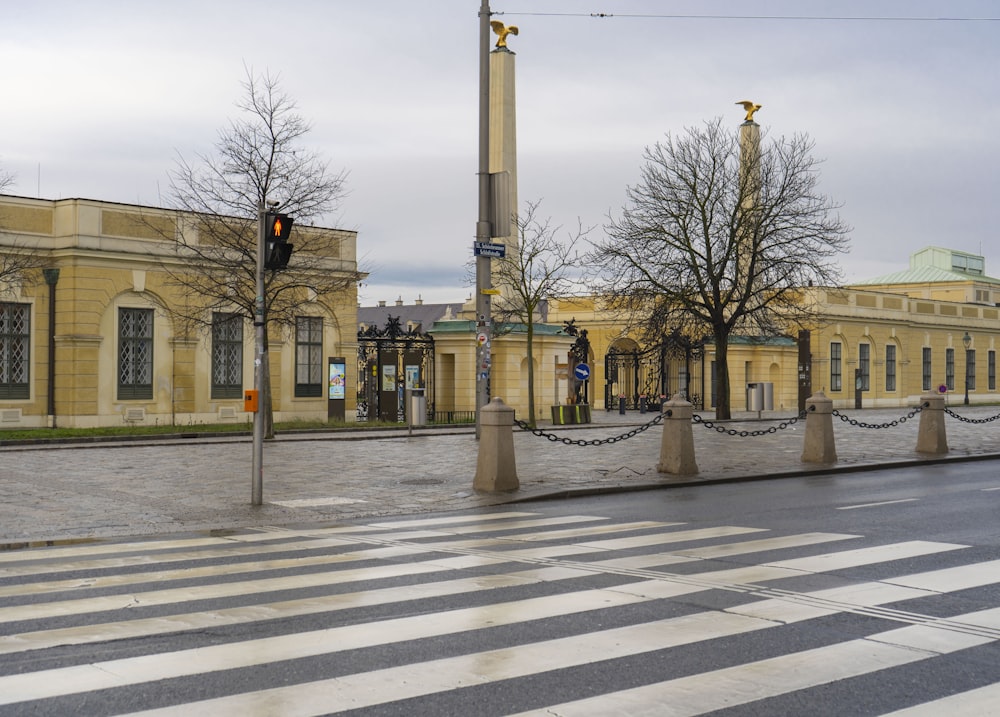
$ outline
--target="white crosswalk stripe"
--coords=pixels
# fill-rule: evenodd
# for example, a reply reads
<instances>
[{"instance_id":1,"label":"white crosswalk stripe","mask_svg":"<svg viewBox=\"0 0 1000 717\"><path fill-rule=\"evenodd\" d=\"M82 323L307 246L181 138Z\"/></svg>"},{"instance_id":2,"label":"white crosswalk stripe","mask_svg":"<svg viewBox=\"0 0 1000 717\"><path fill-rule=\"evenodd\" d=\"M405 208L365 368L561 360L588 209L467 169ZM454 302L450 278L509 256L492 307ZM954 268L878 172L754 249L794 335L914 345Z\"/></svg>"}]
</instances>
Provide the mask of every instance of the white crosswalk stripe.
<instances>
[{"instance_id":1,"label":"white crosswalk stripe","mask_svg":"<svg viewBox=\"0 0 1000 717\"><path fill-rule=\"evenodd\" d=\"M478 515L446 516L311 529L266 529L222 537L83 544L0 554L0 713L60 714L69 699L106 700L143 715L322 715L350 709L371 709L452 695L462 705L462 692L601 669L641 658L676 670L671 652L712 643L760 645L758 636L775 635L785 651L679 673L608 684L580 696L524 697L510 712L527 715L694 715L772 699L1000 643L1000 609L962 611L963 602L947 596L1000 584L1000 560L965 560L966 545L917 540L882 544L854 534L821 532L772 536L761 526L692 526L668 522L620 522L592 515L546 517L542 512L497 512ZM901 704L897 715L987 714L1000 697L997 684L982 684L924 704ZM821 620L851 620L852 629L828 644L810 645L799 630ZM263 682L259 675L285 665L297 667ZM867 570L879 573L878 579L850 579L852 572ZM184 686L193 678L202 686L194 697ZM934 555L947 567L922 569Z\"/></svg>"}]
</instances>

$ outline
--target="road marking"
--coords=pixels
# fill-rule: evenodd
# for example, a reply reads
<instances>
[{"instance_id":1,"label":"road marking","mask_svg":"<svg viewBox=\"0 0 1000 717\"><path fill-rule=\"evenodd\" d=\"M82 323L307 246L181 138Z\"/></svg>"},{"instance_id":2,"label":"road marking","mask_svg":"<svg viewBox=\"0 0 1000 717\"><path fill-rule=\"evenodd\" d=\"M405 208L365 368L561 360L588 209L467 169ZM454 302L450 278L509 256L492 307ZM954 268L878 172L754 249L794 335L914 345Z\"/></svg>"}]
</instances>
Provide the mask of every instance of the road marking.
<instances>
[{"instance_id":1,"label":"road marking","mask_svg":"<svg viewBox=\"0 0 1000 717\"><path fill-rule=\"evenodd\" d=\"M784 624L713 611L527 644L250 692L135 713L134 717L270 714L299 717L328 714L332 705L347 705L355 709L610 660L756 631ZM982 635L958 633L931 623L904 627L841 643L559 705L523 714L572 716L618 714L663 716L695 715L943 655L996 641L1000 634ZM991 632L1000 627L1000 608L952 617L974 623ZM191 661L181 660L185 668L204 670L209 647L191 651ZM129 659L106 664L120 680L129 680ZM42 680L44 688L60 689L63 679ZM81 680L113 678L95 675L88 665ZM145 674L145 665L136 665L136 678ZM7 685L0 681L0 694L7 695ZM142 679L157 679L156 674Z\"/></svg>"},{"instance_id":2,"label":"road marking","mask_svg":"<svg viewBox=\"0 0 1000 717\"><path fill-rule=\"evenodd\" d=\"M862 508L875 507L916 501L919 499L913 498L908 499L903 499L863 504L848 506L842 506L835 509L839 510L850 510Z\"/></svg>"},{"instance_id":3,"label":"road marking","mask_svg":"<svg viewBox=\"0 0 1000 717\"><path fill-rule=\"evenodd\" d=\"M934 623L895 629L863 638L658 683L522 713L514 717L543 716L578 717L627 714L631 717L690 717L863 675L994 642L996 637L963 634L937 628ZM992 609L951 618L972 621L991 629L1000 628L1000 609ZM926 714L953 714L945 710Z\"/></svg>"},{"instance_id":4,"label":"road marking","mask_svg":"<svg viewBox=\"0 0 1000 717\"><path fill-rule=\"evenodd\" d=\"M1000 491L1000 487L996 487L992 488L982 489L982 492L999 491Z\"/></svg>"},{"instance_id":5,"label":"road marking","mask_svg":"<svg viewBox=\"0 0 1000 717\"><path fill-rule=\"evenodd\" d=\"M990 685L960 693L889 713L881 717L939 717L944 714L950 717L983 717L984 715L997 714L1000 703L1000 682Z\"/></svg>"},{"instance_id":6,"label":"road marking","mask_svg":"<svg viewBox=\"0 0 1000 717\"><path fill-rule=\"evenodd\" d=\"M328 612L347 608L364 607L437 597L442 597L581 576L581 572L548 570L509 574L488 578L471 578L420 584L409 587L404 594L394 588L377 588L360 592L223 608L207 613L196 612L44 630L10 636L0 636L0 655L64 645L77 645L147 636ZM592 562L594 567L638 569L696 561L704 550L707 557L734 556L763 551L798 547L861 537L856 535L810 533L727 544L683 549L680 554L662 553L624 557ZM558 557L595 552L591 549L570 544L515 550L505 553L510 559ZM673 586L671 596L699 590L701 586Z\"/></svg>"}]
</instances>

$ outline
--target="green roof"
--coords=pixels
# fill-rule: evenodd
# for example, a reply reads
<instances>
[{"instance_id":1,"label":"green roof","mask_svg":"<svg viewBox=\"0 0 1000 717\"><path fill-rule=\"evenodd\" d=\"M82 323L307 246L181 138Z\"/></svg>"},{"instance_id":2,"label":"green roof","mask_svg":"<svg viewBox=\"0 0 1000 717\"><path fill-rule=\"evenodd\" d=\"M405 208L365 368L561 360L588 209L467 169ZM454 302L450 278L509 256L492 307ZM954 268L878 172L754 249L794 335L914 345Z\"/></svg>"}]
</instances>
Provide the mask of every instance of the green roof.
<instances>
[{"instance_id":1,"label":"green roof","mask_svg":"<svg viewBox=\"0 0 1000 717\"><path fill-rule=\"evenodd\" d=\"M1000 279L993 278L983 275L972 275L964 272L952 271L931 266L921 266L869 279L852 282L851 286L919 284L965 282L973 282L1000 285Z\"/></svg>"}]
</instances>

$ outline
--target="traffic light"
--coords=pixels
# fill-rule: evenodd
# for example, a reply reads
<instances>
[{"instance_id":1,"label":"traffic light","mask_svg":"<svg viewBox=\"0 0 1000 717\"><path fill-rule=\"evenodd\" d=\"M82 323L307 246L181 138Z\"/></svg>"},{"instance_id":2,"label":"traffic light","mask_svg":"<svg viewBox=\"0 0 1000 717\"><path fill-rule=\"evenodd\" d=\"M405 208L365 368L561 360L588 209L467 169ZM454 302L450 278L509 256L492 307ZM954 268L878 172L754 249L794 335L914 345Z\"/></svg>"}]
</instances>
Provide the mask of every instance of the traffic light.
<instances>
[{"instance_id":1,"label":"traffic light","mask_svg":"<svg viewBox=\"0 0 1000 717\"><path fill-rule=\"evenodd\" d=\"M267 270L280 270L286 268L293 250L293 245L288 242L288 237L294 220L286 214L268 213L265 216L265 246L264 265Z\"/></svg>"}]
</instances>

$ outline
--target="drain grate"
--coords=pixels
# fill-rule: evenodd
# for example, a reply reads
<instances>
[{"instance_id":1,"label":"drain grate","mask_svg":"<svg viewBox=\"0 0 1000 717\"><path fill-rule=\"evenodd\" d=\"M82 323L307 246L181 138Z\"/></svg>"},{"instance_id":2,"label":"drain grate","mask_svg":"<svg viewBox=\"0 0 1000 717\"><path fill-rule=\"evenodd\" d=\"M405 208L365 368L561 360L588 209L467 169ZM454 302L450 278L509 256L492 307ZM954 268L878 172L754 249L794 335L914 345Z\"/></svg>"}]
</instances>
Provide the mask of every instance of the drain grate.
<instances>
[{"instance_id":1,"label":"drain grate","mask_svg":"<svg viewBox=\"0 0 1000 717\"><path fill-rule=\"evenodd\" d=\"M401 485L438 485L443 483L444 481L440 479L426 478L421 479L412 479L399 481Z\"/></svg>"}]
</instances>

